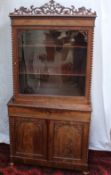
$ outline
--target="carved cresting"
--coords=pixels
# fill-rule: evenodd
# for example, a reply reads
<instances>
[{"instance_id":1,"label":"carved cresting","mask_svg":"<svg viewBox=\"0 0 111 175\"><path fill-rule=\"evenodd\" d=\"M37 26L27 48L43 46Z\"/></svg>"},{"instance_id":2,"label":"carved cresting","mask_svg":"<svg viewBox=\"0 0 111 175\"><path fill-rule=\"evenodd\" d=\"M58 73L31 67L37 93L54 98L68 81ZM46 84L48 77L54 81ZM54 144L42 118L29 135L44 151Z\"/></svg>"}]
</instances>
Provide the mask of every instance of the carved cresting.
<instances>
[{"instance_id":1,"label":"carved cresting","mask_svg":"<svg viewBox=\"0 0 111 175\"><path fill-rule=\"evenodd\" d=\"M10 16L44 16L48 15L53 16L62 16L60 15L65 16L90 16L94 17L96 16L96 12L92 12L91 9L86 9L85 7L81 7L77 9L72 5L69 9L69 7L65 7L60 4L55 2L54 0L50 0L49 3L45 3L45 4L39 7L30 6L30 8L23 7L23 6L18 9L15 9L14 12L10 13Z\"/></svg>"}]
</instances>

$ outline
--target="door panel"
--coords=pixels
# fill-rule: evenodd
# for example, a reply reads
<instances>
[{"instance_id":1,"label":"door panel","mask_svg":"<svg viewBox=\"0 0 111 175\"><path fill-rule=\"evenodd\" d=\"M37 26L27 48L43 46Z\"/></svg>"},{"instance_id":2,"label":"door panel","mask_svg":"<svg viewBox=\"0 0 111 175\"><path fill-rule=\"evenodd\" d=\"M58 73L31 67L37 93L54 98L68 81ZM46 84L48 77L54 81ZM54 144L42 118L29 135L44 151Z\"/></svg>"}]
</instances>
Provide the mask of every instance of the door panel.
<instances>
[{"instance_id":1,"label":"door panel","mask_svg":"<svg viewBox=\"0 0 111 175\"><path fill-rule=\"evenodd\" d=\"M30 119L30 120L22 118L18 118L16 121L16 127L15 131L16 139L16 146L15 151L16 149L16 155L23 156L31 157L35 157L43 159L45 159L47 155L47 125L45 120L34 119Z\"/></svg>"},{"instance_id":2,"label":"door panel","mask_svg":"<svg viewBox=\"0 0 111 175\"><path fill-rule=\"evenodd\" d=\"M87 139L84 139L84 126L82 123L78 123L69 121L51 121L50 124L50 135L49 150L50 160L55 161L72 162L80 163L82 161L83 157L83 155L86 156L86 152L84 155L83 150L85 149L81 148L85 146L87 147L87 141L86 143L83 141Z\"/></svg>"}]
</instances>

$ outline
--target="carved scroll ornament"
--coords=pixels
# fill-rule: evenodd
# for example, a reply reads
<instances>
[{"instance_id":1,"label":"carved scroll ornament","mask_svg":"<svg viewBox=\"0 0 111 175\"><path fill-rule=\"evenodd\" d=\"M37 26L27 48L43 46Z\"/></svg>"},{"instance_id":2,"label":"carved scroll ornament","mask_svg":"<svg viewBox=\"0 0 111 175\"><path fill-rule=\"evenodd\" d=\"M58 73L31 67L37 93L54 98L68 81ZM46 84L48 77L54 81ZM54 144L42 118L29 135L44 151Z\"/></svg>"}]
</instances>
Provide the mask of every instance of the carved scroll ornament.
<instances>
[{"instance_id":1,"label":"carved scroll ornament","mask_svg":"<svg viewBox=\"0 0 111 175\"><path fill-rule=\"evenodd\" d=\"M28 8L23 7L23 6L18 9L15 9L14 12L10 13L10 16L49 16L47 15L52 16L94 16L94 17L96 16L96 12L92 12L92 10L91 9L87 9L84 7L83 7L76 9L73 5L69 8L70 7L65 7L60 4L55 2L54 0L50 0L49 3L45 3L45 4L39 7L34 7L33 5Z\"/></svg>"}]
</instances>

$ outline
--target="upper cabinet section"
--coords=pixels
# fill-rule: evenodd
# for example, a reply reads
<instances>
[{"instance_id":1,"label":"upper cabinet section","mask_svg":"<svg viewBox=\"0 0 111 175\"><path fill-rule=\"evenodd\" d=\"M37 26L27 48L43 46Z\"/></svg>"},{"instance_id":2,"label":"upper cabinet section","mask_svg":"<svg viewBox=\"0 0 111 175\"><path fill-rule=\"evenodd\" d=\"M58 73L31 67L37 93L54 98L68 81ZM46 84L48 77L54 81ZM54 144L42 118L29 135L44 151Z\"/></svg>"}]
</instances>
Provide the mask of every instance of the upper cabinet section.
<instances>
[{"instance_id":1,"label":"upper cabinet section","mask_svg":"<svg viewBox=\"0 0 111 175\"><path fill-rule=\"evenodd\" d=\"M95 22L96 13L91 11L91 9L87 9L83 7L77 9L73 6L69 7L65 7L54 1L50 0L49 2L40 7L36 7L32 6L30 8L20 7L19 9L15 9L13 13L10 13L12 27L13 55L13 64L14 99L21 101L32 101L42 99L41 101L53 99L56 99L58 104L60 98L62 103L64 97L70 102L75 102L76 100L81 103L89 103L90 99L90 91L91 69L92 60L93 38L94 20Z\"/></svg>"}]
</instances>

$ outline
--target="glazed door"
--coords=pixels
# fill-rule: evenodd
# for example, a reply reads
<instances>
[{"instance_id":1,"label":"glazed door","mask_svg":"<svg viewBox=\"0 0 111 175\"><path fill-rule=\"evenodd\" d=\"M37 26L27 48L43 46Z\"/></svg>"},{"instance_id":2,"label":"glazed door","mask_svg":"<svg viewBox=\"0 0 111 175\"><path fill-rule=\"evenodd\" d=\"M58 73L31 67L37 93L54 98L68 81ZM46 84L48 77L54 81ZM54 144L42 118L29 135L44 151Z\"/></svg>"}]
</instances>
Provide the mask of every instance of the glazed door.
<instances>
[{"instance_id":1,"label":"glazed door","mask_svg":"<svg viewBox=\"0 0 111 175\"><path fill-rule=\"evenodd\" d=\"M15 155L17 156L31 158L35 159L39 159L46 160L47 156L47 128L46 121L44 120L23 118L17 118L16 121L15 126L16 124L15 131L15 150Z\"/></svg>"},{"instance_id":2,"label":"glazed door","mask_svg":"<svg viewBox=\"0 0 111 175\"><path fill-rule=\"evenodd\" d=\"M61 96L85 96L86 73L87 57L87 38L88 36L87 31L71 30L29 30L25 29L18 31L18 56L19 72L18 76L19 84L19 93L23 95L45 95L50 96L48 95Z\"/></svg>"},{"instance_id":3,"label":"glazed door","mask_svg":"<svg viewBox=\"0 0 111 175\"><path fill-rule=\"evenodd\" d=\"M65 164L65 163L70 165L73 164L79 164L83 162L87 159L87 141L88 125L86 124L78 123L71 121L51 121L50 126L50 140L49 153L50 157L49 159L53 162L60 162Z\"/></svg>"}]
</instances>

